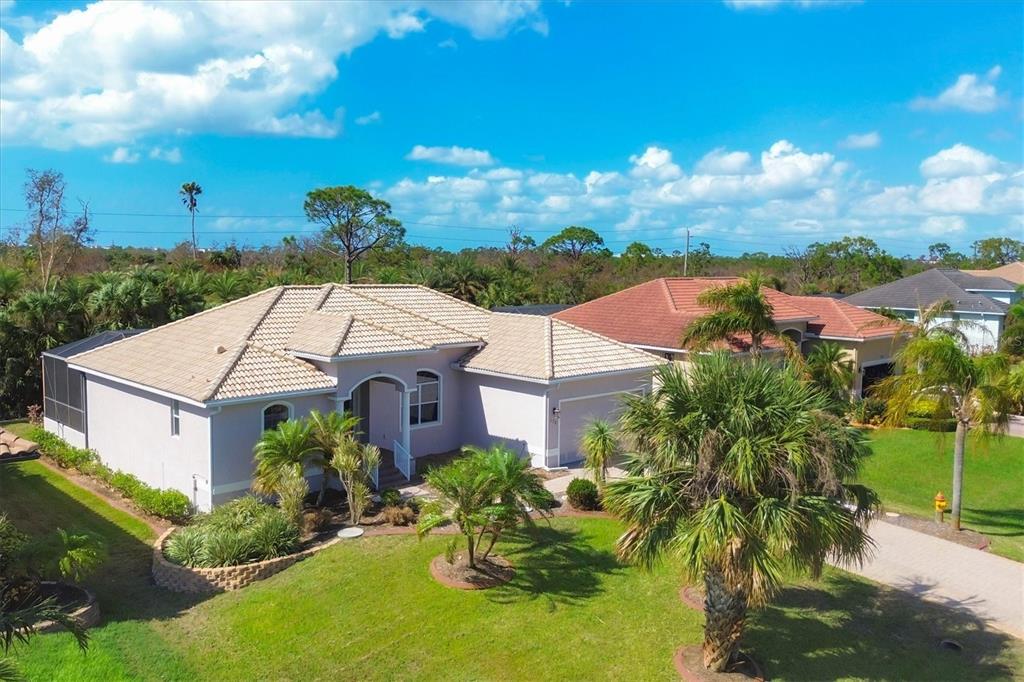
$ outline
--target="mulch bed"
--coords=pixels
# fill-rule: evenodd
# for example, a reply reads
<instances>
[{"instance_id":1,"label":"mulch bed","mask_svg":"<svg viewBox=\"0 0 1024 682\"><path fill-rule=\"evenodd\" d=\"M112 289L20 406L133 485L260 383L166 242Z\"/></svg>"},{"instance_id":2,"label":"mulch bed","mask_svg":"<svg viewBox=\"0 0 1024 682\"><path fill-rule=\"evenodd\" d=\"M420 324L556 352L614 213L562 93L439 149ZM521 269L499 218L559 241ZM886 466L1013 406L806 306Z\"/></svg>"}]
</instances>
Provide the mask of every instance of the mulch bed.
<instances>
[{"instance_id":1,"label":"mulch bed","mask_svg":"<svg viewBox=\"0 0 1024 682\"><path fill-rule=\"evenodd\" d=\"M469 590L487 589L507 583L514 577L515 570L511 563L502 557L493 555L482 561L478 561L475 570L469 567L464 555L460 554L456 558L455 563L449 564L443 555L435 556L430 565L430 572L433 578L443 585L456 589Z\"/></svg>"},{"instance_id":2,"label":"mulch bed","mask_svg":"<svg viewBox=\"0 0 1024 682\"><path fill-rule=\"evenodd\" d=\"M696 586L691 585L682 587L679 592L679 597L685 606L700 612L704 612L704 594L702 589Z\"/></svg>"},{"instance_id":3,"label":"mulch bed","mask_svg":"<svg viewBox=\"0 0 1024 682\"><path fill-rule=\"evenodd\" d=\"M987 550L990 544L990 539L986 536L973 530L963 529L956 531L950 523L939 524L932 520L902 514L898 516L880 516L877 520L910 529L919 532L927 534L978 550Z\"/></svg>"},{"instance_id":4,"label":"mulch bed","mask_svg":"<svg viewBox=\"0 0 1024 682\"><path fill-rule=\"evenodd\" d=\"M688 645L677 650L673 658L674 665L681 679L687 682L718 682L732 680L766 680L764 674L757 662L746 654L740 653L738 662L734 663L730 671L722 673L708 671L703 665L703 654L701 645Z\"/></svg>"}]
</instances>

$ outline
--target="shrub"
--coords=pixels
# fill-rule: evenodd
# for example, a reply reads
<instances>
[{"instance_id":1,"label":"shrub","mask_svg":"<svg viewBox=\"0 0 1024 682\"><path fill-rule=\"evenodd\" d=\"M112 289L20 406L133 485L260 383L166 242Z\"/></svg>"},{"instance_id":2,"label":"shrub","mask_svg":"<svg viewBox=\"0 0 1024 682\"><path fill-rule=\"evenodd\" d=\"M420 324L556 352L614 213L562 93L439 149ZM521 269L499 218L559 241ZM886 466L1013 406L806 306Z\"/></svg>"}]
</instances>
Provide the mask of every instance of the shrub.
<instances>
[{"instance_id":1,"label":"shrub","mask_svg":"<svg viewBox=\"0 0 1024 682\"><path fill-rule=\"evenodd\" d=\"M386 523L397 526L406 526L416 521L416 512L408 506L389 505L383 508L382 515Z\"/></svg>"},{"instance_id":2,"label":"shrub","mask_svg":"<svg viewBox=\"0 0 1024 682\"><path fill-rule=\"evenodd\" d=\"M401 494L396 488L387 488L380 491L381 504L386 507L391 506L399 506L403 500Z\"/></svg>"},{"instance_id":3,"label":"shrub","mask_svg":"<svg viewBox=\"0 0 1024 682\"><path fill-rule=\"evenodd\" d=\"M334 514L329 509L317 508L304 511L302 517L302 532L306 534L318 533L328 527L333 519Z\"/></svg>"},{"instance_id":4,"label":"shrub","mask_svg":"<svg viewBox=\"0 0 1024 682\"><path fill-rule=\"evenodd\" d=\"M186 523L190 517L192 510L191 502L185 494L177 490L169 489L161 490L144 486L136 500L145 513L167 519L175 523Z\"/></svg>"},{"instance_id":5,"label":"shrub","mask_svg":"<svg viewBox=\"0 0 1024 682\"><path fill-rule=\"evenodd\" d=\"M850 412L853 421L862 424L868 424L877 425L881 423L885 413L886 405L885 401L874 398L865 398L853 401Z\"/></svg>"},{"instance_id":6,"label":"shrub","mask_svg":"<svg viewBox=\"0 0 1024 682\"><path fill-rule=\"evenodd\" d=\"M937 432L952 432L956 430L957 422L955 418L938 418L915 416L908 416L906 419L906 426L915 430L923 430Z\"/></svg>"},{"instance_id":7,"label":"shrub","mask_svg":"<svg viewBox=\"0 0 1024 682\"><path fill-rule=\"evenodd\" d=\"M28 422L33 425L39 426L43 424L44 411L42 405L36 404L28 405L27 412Z\"/></svg>"},{"instance_id":8,"label":"shrub","mask_svg":"<svg viewBox=\"0 0 1024 682\"><path fill-rule=\"evenodd\" d=\"M44 454L54 460L56 464L62 468L76 468L80 469L96 459L96 455L93 451L72 446L62 439L38 426L33 426L27 433L26 437L37 443Z\"/></svg>"},{"instance_id":9,"label":"shrub","mask_svg":"<svg viewBox=\"0 0 1024 682\"><path fill-rule=\"evenodd\" d=\"M139 479L133 475L119 471L112 474L110 482L111 486L125 496L131 498L136 498L143 485Z\"/></svg>"},{"instance_id":10,"label":"shrub","mask_svg":"<svg viewBox=\"0 0 1024 682\"><path fill-rule=\"evenodd\" d=\"M597 486L590 480L578 478L574 478L569 484L566 491L568 501L572 507L581 510L596 510L600 508L600 503Z\"/></svg>"},{"instance_id":11,"label":"shrub","mask_svg":"<svg viewBox=\"0 0 1024 682\"><path fill-rule=\"evenodd\" d=\"M293 469L281 477L276 489L278 497L277 504L288 520L298 528L302 526L303 518L304 501L309 492L309 485L302 473L297 469Z\"/></svg>"},{"instance_id":12,"label":"shrub","mask_svg":"<svg viewBox=\"0 0 1024 682\"><path fill-rule=\"evenodd\" d=\"M185 527L172 535L165 544L164 553L170 561L192 567L211 567L236 565L278 557L295 552L299 543L299 530L279 508L261 502L258 498L247 496L217 508L213 512L197 517L192 525Z\"/></svg>"},{"instance_id":13,"label":"shrub","mask_svg":"<svg viewBox=\"0 0 1024 682\"><path fill-rule=\"evenodd\" d=\"M454 565L455 561L458 544L458 539L453 537L446 544L444 554L445 561L450 565Z\"/></svg>"}]
</instances>

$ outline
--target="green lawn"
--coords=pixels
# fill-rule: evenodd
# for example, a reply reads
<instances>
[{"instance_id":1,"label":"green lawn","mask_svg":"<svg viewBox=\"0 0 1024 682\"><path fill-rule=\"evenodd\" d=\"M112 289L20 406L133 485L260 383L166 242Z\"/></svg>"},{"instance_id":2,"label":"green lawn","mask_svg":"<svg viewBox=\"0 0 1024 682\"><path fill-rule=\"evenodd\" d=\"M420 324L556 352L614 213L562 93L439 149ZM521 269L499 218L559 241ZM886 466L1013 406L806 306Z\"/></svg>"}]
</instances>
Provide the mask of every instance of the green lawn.
<instances>
[{"instance_id":1,"label":"green lawn","mask_svg":"<svg viewBox=\"0 0 1024 682\"><path fill-rule=\"evenodd\" d=\"M32 680L418 679L473 680L524 679L676 679L670 660L676 646L700 641L701 617L678 602L678 574L667 566L648 574L619 564L611 553L619 524L605 519L560 519L502 545L501 552L518 566L517 578L505 587L479 592L461 592L441 587L428 576L427 563L442 551L446 538L377 537L341 544L247 589L201 600L160 590L149 583L151 531L147 526L35 462L0 467L0 506L23 529L37 533L57 527L88 529L106 537L112 558L87 584L97 592L104 612L103 624L93 630L90 652L81 655L66 633L41 636L15 651L20 665ZM755 614L749 621L747 645L775 679L1009 679L1022 668L1023 645L1001 634L985 631L972 619L840 572L830 570L821 583L795 583L774 605ZM941 637L955 637L967 647L963 655L937 649Z\"/></svg>"},{"instance_id":2,"label":"green lawn","mask_svg":"<svg viewBox=\"0 0 1024 682\"><path fill-rule=\"evenodd\" d=\"M965 457L962 525L991 537L991 552L1024 562L1024 439L1004 437L981 442L969 437ZM932 499L939 490L951 501L953 435L909 430L877 430L870 433L873 454L865 463L860 479L878 492L886 509L930 518L933 514Z\"/></svg>"}]
</instances>

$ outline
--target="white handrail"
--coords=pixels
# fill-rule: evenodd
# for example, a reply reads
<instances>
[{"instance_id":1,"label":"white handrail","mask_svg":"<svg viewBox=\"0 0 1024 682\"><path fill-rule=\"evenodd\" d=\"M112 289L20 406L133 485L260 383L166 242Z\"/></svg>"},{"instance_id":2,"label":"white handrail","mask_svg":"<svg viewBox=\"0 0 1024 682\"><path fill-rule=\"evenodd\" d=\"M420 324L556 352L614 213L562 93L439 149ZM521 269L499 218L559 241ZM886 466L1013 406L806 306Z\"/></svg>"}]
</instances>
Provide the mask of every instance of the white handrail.
<instances>
[{"instance_id":1,"label":"white handrail","mask_svg":"<svg viewBox=\"0 0 1024 682\"><path fill-rule=\"evenodd\" d=\"M398 440L393 442L393 449L395 465L407 480L412 478L412 459L410 454Z\"/></svg>"}]
</instances>

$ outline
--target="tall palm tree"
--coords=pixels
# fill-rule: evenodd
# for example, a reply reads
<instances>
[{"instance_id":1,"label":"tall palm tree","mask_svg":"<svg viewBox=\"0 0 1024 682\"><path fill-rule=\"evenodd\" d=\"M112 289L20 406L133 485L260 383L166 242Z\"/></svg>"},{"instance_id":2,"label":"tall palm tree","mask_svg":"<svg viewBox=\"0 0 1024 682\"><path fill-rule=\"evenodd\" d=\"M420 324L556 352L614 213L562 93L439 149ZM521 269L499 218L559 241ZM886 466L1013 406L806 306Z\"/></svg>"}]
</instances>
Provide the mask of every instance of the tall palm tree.
<instances>
[{"instance_id":1,"label":"tall palm tree","mask_svg":"<svg viewBox=\"0 0 1024 682\"><path fill-rule=\"evenodd\" d=\"M809 379L834 399L838 403L843 403L848 401L854 380L854 363L847 355L846 351L836 342L826 341L815 346L808 355L805 366L805 370Z\"/></svg>"},{"instance_id":2,"label":"tall palm tree","mask_svg":"<svg viewBox=\"0 0 1024 682\"><path fill-rule=\"evenodd\" d=\"M619 454L621 450L618 437L612 424L605 420L595 419L588 423L581 434L580 444L586 466L592 473L599 489L603 490L607 477L607 470L613 459Z\"/></svg>"},{"instance_id":3,"label":"tall palm tree","mask_svg":"<svg viewBox=\"0 0 1024 682\"><path fill-rule=\"evenodd\" d=\"M183 203L189 212L191 217L192 251L193 259L197 259L197 244L195 228L195 218L198 208L198 195L202 194L202 189L200 185L194 181L190 181L182 184L179 193Z\"/></svg>"},{"instance_id":4,"label":"tall palm tree","mask_svg":"<svg viewBox=\"0 0 1024 682\"><path fill-rule=\"evenodd\" d=\"M311 460L322 458L322 454L313 442L310 425L303 420L288 420L280 424L274 429L264 431L254 448L254 457L256 464L256 469L253 486L256 491L265 494L273 494L291 470L302 473Z\"/></svg>"},{"instance_id":5,"label":"tall palm tree","mask_svg":"<svg viewBox=\"0 0 1024 682\"><path fill-rule=\"evenodd\" d=\"M321 486L317 501L318 506L322 504L329 481L329 477L332 471L331 462L337 450L348 440L355 440L356 432L360 424L360 418L347 412L341 413L333 411L325 413L313 409L309 414L308 419L312 444L319 451L320 455L312 461L311 465L321 468L322 473Z\"/></svg>"},{"instance_id":6,"label":"tall palm tree","mask_svg":"<svg viewBox=\"0 0 1024 682\"><path fill-rule=\"evenodd\" d=\"M867 450L862 434L828 412L829 399L790 368L777 368L767 363L736 363L723 351L693 359L686 375L677 364L659 367L655 390L650 395L628 397L620 425L635 451L626 462L628 477L607 484L603 504L627 525L616 546L622 557L649 567L670 551L677 556L687 578L704 581L705 595L704 666L712 671L723 671L736 657L748 609L767 603L779 589L787 568L819 575L827 558L843 562L861 561L872 545L865 528L877 498L869 489L849 483Z\"/></svg>"},{"instance_id":7,"label":"tall palm tree","mask_svg":"<svg viewBox=\"0 0 1024 682\"><path fill-rule=\"evenodd\" d=\"M895 356L896 364L900 372L876 384L876 394L887 400L885 422L892 426L902 425L911 409L920 405L923 399L930 399L935 416L951 414L956 421L954 449L951 515L953 527L959 531L962 505L962 488L967 434L975 428L985 435L1005 431L1013 398L1006 381L1010 366L1007 356L997 353L972 356L953 334L933 335L921 335L911 339Z\"/></svg>"},{"instance_id":8,"label":"tall palm tree","mask_svg":"<svg viewBox=\"0 0 1024 682\"><path fill-rule=\"evenodd\" d=\"M789 338L777 330L773 316L773 307L764 294L764 290L773 282L762 273L754 271L735 284L709 288L697 296L697 304L710 308L710 312L692 321L684 331L682 343L685 348L706 349L717 341L728 340L739 334L750 335L750 352L753 357L760 357L767 339L774 339L782 344L788 355L795 357L799 355L799 350Z\"/></svg>"}]
</instances>

